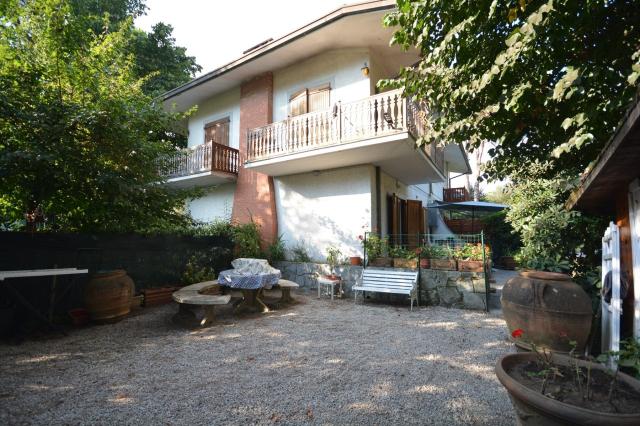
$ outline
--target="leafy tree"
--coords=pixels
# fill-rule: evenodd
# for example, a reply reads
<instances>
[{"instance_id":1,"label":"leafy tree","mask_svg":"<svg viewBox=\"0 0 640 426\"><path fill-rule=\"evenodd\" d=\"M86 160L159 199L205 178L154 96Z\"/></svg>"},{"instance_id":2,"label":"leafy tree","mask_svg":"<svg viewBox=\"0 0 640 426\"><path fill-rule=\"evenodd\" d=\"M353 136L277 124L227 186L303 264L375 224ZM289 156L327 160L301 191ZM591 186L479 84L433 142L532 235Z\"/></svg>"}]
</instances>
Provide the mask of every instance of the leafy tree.
<instances>
[{"instance_id":1,"label":"leafy tree","mask_svg":"<svg viewBox=\"0 0 640 426\"><path fill-rule=\"evenodd\" d=\"M497 178L518 174L523 167L536 161L551 161L552 167L547 170L549 178L562 169L576 176L595 158L616 127L635 94L640 72L640 8L636 0L482 0L471 2L464 0L397 0L398 10L385 18L385 25L397 27L391 42L406 48L416 47L422 54L417 66L403 69L397 80L382 82L382 86L392 85L404 88L407 94L426 100L434 108L424 142L453 141L466 143L469 148L478 147L484 140L497 141L497 146L489 151L492 159L487 168L490 177Z\"/></svg>"},{"instance_id":2,"label":"leafy tree","mask_svg":"<svg viewBox=\"0 0 640 426\"><path fill-rule=\"evenodd\" d=\"M173 26L160 22L153 26L152 31L148 33L140 29L131 30L127 45L135 60L134 72L138 78L147 78L142 87L144 92L153 96L157 96L189 81L202 69L196 62L195 58L186 54L186 48L175 45L175 38L172 37ZM105 32L116 31L123 25L129 25L130 21L146 13L147 8L143 0L72 0L70 3L73 14L97 35Z\"/></svg>"},{"instance_id":3,"label":"leafy tree","mask_svg":"<svg viewBox=\"0 0 640 426\"><path fill-rule=\"evenodd\" d=\"M0 23L0 212L6 222L19 221L28 213L40 210L56 221L49 226L66 231L134 231L146 228L160 228L187 224L191 221L181 208L189 194L171 190L158 183L156 161L160 156L173 151L172 144L161 135L172 135L179 115L166 112L141 90L144 81L137 78L133 58L127 52L133 30L131 18L127 18L116 30L98 34L87 30L86 19L74 13L73 2L66 0L13 1L4 3Z\"/></svg>"},{"instance_id":4,"label":"leafy tree","mask_svg":"<svg viewBox=\"0 0 640 426\"><path fill-rule=\"evenodd\" d=\"M521 239L522 245L518 256L521 264L528 268L561 272L570 272L583 284L594 277L593 271L599 266L601 245L599 236L606 225L606 220L589 216L576 211L566 211L564 204L567 195L574 186L571 179L560 177L546 178L550 164L534 163L526 176L514 182L510 189L510 207L506 212L506 218ZM593 290L588 284L585 288Z\"/></svg>"},{"instance_id":5,"label":"leafy tree","mask_svg":"<svg viewBox=\"0 0 640 426\"><path fill-rule=\"evenodd\" d=\"M172 36L173 27L161 22L154 25L151 34L140 30L135 30L132 42L132 50L136 59L135 73L140 77L149 76L142 86L143 92L156 96L187 82L198 72L202 69L195 61L194 57L186 56L186 49L175 45L175 40Z\"/></svg>"}]
</instances>

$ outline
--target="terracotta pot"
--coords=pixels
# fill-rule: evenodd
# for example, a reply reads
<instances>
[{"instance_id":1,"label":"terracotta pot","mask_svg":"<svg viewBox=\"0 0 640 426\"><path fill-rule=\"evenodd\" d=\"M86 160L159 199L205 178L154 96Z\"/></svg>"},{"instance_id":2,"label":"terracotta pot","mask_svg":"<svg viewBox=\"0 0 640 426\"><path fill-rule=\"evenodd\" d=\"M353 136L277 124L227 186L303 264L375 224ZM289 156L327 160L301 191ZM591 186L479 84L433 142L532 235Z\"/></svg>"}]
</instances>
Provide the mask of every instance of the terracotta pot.
<instances>
[{"instance_id":1,"label":"terracotta pot","mask_svg":"<svg viewBox=\"0 0 640 426\"><path fill-rule=\"evenodd\" d=\"M117 322L126 316L130 311L131 298L134 292L134 284L132 279L128 276L124 270L115 270L94 275L89 282L85 290L85 305L92 320L101 323L106 323Z\"/></svg>"},{"instance_id":2,"label":"terracotta pot","mask_svg":"<svg viewBox=\"0 0 640 426\"><path fill-rule=\"evenodd\" d=\"M531 342L540 347L546 348L552 351L566 353L572 349L568 342L572 340L577 342L578 353L582 352L587 344L592 322L592 307L591 300L581 287L572 281L568 275L550 272L534 271L526 271L511 279L506 283L502 291L501 301L504 317L510 332L516 329L521 329L525 331L524 339L519 339L515 342L517 346L529 350L531 346L526 342Z\"/></svg>"},{"instance_id":3,"label":"terracotta pot","mask_svg":"<svg viewBox=\"0 0 640 426\"><path fill-rule=\"evenodd\" d=\"M538 392L529 388L516 380L510 373L518 365L536 360L536 353L516 353L506 355L499 359L496 366L496 376L508 392L516 413L518 425L542 425L549 426L572 425L597 425L601 426L616 425L640 425L640 413L628 414L604 413L570 405L545 396ZM618 373L618 380L640 392L640 382L623 373ZM598 363L577 360L578 365L582 367L589 367L593 370L607 371L606 367ZM571 365L568 357L553 353L552 360L554 364L566 366Z\"/></svg>"},{"instance_id":4,"label":"terracotta pot","mask_svg":"<svg viewBox=\"0 0 640 426\"><path fill-rule=\"evenodd\" d=\"M362 264L362 258L358 256L352 256L354 257L350 257L350 264L353 266L361 266Z\"/></svg>"},{"instance_id":5,"label":"terracotta pot","mask_svg":"<svg viewBox=\"0 0 640 426\"><path fill-rule=\"evenodd\" d=\"M457 266L459 271L468 272L483 272L484 270L482 261L468 260L457 260Z\"/></svg>"},{"instance_id":6,"label":"terracotta pot","mask_svg":"<svg viewBox=\"0 0 640 426\"><path fill-rule=\"evenodd\" d=\"M378 257L380 258L376 258L369 261L370 265L370 266L379 267L391 267L391 265L392 259L387 257Z\"/></svg>"},{"instance_id":7,"label":"terracotta pot","mask_svg":"<svg viewBox=\"0 0 640 426\"><path fill-rule=\"evenodd\" d=\"M430 264L431 262L431 269L446 270L456 270L456 260L452 259L431 259Z\"/></svg>"},{"instance_id":8,"label":"terracotta pot","mask_svg":"<svg viewBox=\"0 0 640 426\"><path fill-rule=\"evenodd\" d=\"M429 269L431 266L430 259L427 259L424 258L420 259L420 268L425 269Z\"/></svg>"},{"instance_id":9,"label":"terracotta pot","mask_svg":"<svg viewBox=\"0 0 640 426\"><path fill-rule=\"evenodd\" d=\"M413 259L399 258L393 258L393 265L395 268L399 268L414 269L417 267L417 260Z\"/></svg>"}]
</instances>

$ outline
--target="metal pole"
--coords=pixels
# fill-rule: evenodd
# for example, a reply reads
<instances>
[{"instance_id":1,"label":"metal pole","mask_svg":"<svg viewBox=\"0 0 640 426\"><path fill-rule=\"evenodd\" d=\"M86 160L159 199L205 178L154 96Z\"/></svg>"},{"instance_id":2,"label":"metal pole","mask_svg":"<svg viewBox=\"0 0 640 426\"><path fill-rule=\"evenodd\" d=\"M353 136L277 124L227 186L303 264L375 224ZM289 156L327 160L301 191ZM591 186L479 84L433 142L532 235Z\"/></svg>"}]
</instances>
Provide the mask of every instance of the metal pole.
<instances>
[{"instance_id":1,"label":"metal pole","mask_svg":"<svg viewBox=\"0 0 640 426\"><path fill-rule=\"evenodd\" d=\"M482 252L483 266L485 285L485 311L489 313L489 304L490 288L489 281L487 273L487 268L485 248L484 239L484 233L485 232L481 231L480 235L482 247Z\"/></svg>"}]
</instances>

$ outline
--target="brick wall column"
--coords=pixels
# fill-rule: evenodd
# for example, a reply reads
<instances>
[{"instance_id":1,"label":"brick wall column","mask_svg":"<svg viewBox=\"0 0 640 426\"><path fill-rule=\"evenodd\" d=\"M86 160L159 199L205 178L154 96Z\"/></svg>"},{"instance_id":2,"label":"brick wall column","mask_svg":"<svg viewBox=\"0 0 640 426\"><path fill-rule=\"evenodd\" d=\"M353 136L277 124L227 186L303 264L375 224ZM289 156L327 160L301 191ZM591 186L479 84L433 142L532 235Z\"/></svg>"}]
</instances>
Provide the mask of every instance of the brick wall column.
<instances>
[{"instance_id":1,"label":"brick wall column","mask_svg":"<svg viewBox=\"0 0 640 426\"><path fill-rule=\"evenodd\" d=\"M260 225L263 242L269 244L277 239L277 221L273 178L267 175L246 169L243 165L247 157L247 130L253 128L266 125L272 123L273 101L273 75L269 72L254 78L242 84L240 100L240 134L239 148L240 164L232 211L232 220L241 223L247 223L252 220Z\"/></svg>"}]
</instances>

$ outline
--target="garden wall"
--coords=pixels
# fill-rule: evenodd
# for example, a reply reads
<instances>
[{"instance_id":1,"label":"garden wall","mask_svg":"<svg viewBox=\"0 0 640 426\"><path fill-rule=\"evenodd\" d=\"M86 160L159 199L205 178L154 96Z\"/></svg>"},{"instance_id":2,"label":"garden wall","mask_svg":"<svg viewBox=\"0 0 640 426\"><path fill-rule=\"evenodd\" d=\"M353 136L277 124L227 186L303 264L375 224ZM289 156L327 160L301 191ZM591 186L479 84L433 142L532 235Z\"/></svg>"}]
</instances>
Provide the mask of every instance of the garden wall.
<instances>
[{"instance_id":1,"label":"garden wall","mask_svg":"<svg viewBox=\"0 0 640 426\"><path fill-rule=\"evenodd\" d=\"M483 273L420 269L420 295L419 299L422 306L426 305L452 307L477 310L486 310L485 280ZM322 274L327 274L331 271L329 265L316 263L280 262L276 262L274 266L282 271L283 278L296 282L305 290L316 290L315 284L311 276L315 272ZM344 288L347 296L354 297L351 289L362 274L362 266L338 266L336 273L344 278ZM407 302L407 296L367 293L373 299L394 303Z\"/></svg>"}]
</instances>

